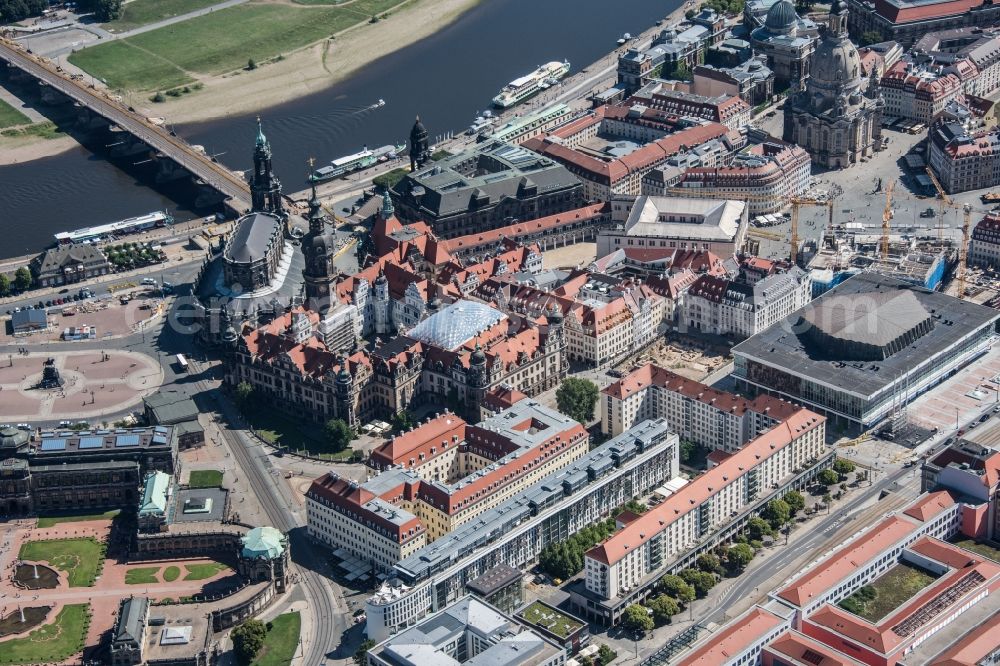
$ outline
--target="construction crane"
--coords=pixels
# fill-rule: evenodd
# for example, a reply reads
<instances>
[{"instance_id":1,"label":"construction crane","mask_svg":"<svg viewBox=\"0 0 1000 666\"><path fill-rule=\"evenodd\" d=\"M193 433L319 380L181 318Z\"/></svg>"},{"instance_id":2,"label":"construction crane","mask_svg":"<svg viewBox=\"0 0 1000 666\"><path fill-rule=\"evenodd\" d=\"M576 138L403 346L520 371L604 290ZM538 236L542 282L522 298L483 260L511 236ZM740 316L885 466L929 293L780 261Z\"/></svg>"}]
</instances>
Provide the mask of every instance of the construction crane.
<instances>
[{"instance_id":1,"label":"construction crane","mask_svg":"<svg viewBox=\"0 0 1000 666\"><path fill-rule=\"evenodd\" d=\"M886 189L886 200L882 220L881 255L881 260L886 263L889 259L889 248L890 222L892 218L892 197L895 184L895 180L891 181Z\"/></svg>"},{"instance_id":2,"label":"construction crane","mask_svg":"<svg viewBox=\"0 0 1000 666\"><path fill-rule=\"evenodd\" d=\"M958 281L958 299L965 299L965 285L968 247L969 241L972 209L970 205L966 204L963 208L963 226L962 239L959 257L957 281Z\"/></svg>"},{"instance_id":3,"label":"construction crane","mask_svg":"<svg viewBox=\"0 0 1000 666\"><path fill-rule=\"evenodd\" d=\"M941 241L943 237L943 230L945 206L954 206L954 202L946 193L940 183L933 170L929 165L925 170L936 189L939 202L938 221L937 225L938 235L938 241Z\"/></svg>"},{"instance_id":4,"label":"construction crane","mask_svg":"<svg viewBox=\"0 0 1000 666\"><path fill-rule=\"evenodd\" d=\"M798 251L800 242L798 230L799 207L803 205L810 206L826 206L829 212L828 223L832 228L833 220L833 200L821 201L815 199L799 198L787 199L781 196L734 193L732 197L723 192L704 191L698 188L675 188L666 188L665 193L669 195L694 198L730 199L739 201L774 202L787 202L791 204L791 215L789 249L790 260L793 265L797 264ZM770 232L761 231L756 229L749 229L747 235L774 240L783 240L783 236Z\"/></svg>"}]
</instances>

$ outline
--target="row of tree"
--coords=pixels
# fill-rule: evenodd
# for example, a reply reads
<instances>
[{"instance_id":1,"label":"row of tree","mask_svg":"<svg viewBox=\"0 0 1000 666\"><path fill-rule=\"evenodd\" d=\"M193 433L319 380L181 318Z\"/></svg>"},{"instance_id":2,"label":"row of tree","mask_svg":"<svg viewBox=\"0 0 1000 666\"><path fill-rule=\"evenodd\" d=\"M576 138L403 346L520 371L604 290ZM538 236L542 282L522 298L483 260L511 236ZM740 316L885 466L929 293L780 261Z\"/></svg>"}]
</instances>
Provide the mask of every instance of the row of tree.
<instances>
[{"instance_id":1,"label":"row of tree","mask_svg":"<svg viewBox=\"0 0 1000 666\"><path fill-rule=\"evenodd\" d=\"M33 277L30 271L25 267L20 267L15 271L13 281L5 273L0 273L0 297L11 295L11 294L25 291L31 288L33 284Z\"/></svg>"},{"instance_id":2,"label":"row of tree","mask_svg":"<svg viewBox=\"0 0 1000 666\"><path fill-rule=\"evenodd\" d=\"M554 578L567 579L578 573L583 569L585 552L614 533L616 525L614 519L607 519L584 528L564 541L549 544L542 550L539 556L539 562L541 569Z\"/></svg>"}]
</instances>

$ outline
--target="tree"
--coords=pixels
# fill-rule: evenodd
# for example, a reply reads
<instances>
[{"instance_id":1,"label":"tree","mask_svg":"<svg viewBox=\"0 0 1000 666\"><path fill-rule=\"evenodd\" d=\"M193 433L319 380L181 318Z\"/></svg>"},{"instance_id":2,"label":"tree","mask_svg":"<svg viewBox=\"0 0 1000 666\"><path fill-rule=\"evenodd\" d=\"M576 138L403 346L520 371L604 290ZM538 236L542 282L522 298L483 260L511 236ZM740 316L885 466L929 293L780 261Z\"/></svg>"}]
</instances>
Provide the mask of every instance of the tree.
<instances>
[{"instance_id":1,"label":"tree","mask_svg":"<svg viewBox=\"0 0 1000 666\"><path fill-rule=\"evenodd\" d=\"M637 604L632 604L625 608L622 618L622 624L625 629L636 632L648 632L654 628L654 623L647 610L644 606Z\"/></svg>"},{"instance_id":2,"label":"tree","mask_svg":"<svg viewBox=\"0 0 1000 666\"><path fill-rule=\"evenodd\" d=\"M867 46L871 44L877 43L882 41L882 35L877 31L865 31L860 35L859 46Z\"/></svg>"},{"instance_id":3,"label":"tree","mask_svg":"<svg viewBox=\"0 0 1000 666\"><path fill-rule=\"evenodd\" d=\"M589 423L594 418L594 408L599 395L598 387L589 380L577 378L568 378L562 382L557 390L556 395L558 409L564 414L583 424Z\"/></svg>"},{"instance_id":4,"label":"tree","mask_svg":"<svg viewBox=\"0 0 1000 666\"><path fill-rule=\"evenodd\" d=\"M846 477L846 475L855 471L856 465L851 461L841 458L837 458L833 464L833 470L842 478Z\"/></svg>"},{"instance_id":5,"label":"tree","mask_svg":"<svg viewBox=\"0 0 1000 666\"><path fill-rule=\"evenodd\" d=\"M257 654L263 645L267 630L263 622L255 619L250 619L237 627L231 632L231 636L237 661L242 664L249 664Z\"/></svg>"},{"instance_id":6,"label":"tree","mask_svg":"<svg viewBox=\"0 0 1000 666\"><path fill-rule=\"evenodd\" d=\"M772 533L772 529L770 525L767 521L760 517L755 516L750 519L747 524L747 531L751 540L762 540L764 536L770 536Z\"/></svg>"},{"instance_id":7,"label":"tree","mask_svg":"<svg viewBox=\"0 0 1000 666\"><path fill-rule=\"evenodd\" d=\"M341 451L347 448L354 437L354 432L346 422L341 419L331 419L326 422L324 429L327 443L333 451Z\"/></svg>"},{"instance_id":8,"label":"tree","mask_svg":"<svg viewBox=\"0 0 1000 666\"><path fill-rule=\"evenodd\" d=\"M96 19L100 22L108 22L121 18L122 12L122 0L95 0L93 3L93 9Z\"/></svg>"},{"instance_id":9,"label":"tree","mask_svg":"<svg viewBox=\"0 0 1000 666\"><path fill-rule=\"evenodd\" d=\"M412 415L406 410L402 410L392 417L392 426L394 431L398 434L408 430L414 426Z\"/></svg>"},{"instance_id":10,"label":"tree","mask_svg":"<svg viewBox=\"0 0 1000 666\"><path fill-rule=\"evenodd\" d=\"M721 565L719 557L711 553L703 553L698 556L696 562L699 569L709 572L717 572L721 570Z\"/></svg>"},{"instance_id":11,"label":"tree","mask_svg":"<svg viewBox=\"0 0 1000 666\"><path fill-rule=\"evenodd\" d=\"M687 604L693 601L696 597L696 593L694 587L678 575L668 574L660 579L659 584L662 591L666 594L675 598L682 603Z\"/></svg>"},{"instance_id":12,"label":"tree","mask_svg":"<svg viewBox=\"0 0 1000 666\"><path fill-rule=\"evenodd\" d=\"M805 508L805 498L800 492L793 490L785 494L783 498L784 502L788 505L792 515L794 515Z\"/></svg>"},{"instance_id":13,"label":"tree","mask_svg":"<svg viewBox=\"0 0 1000 666\"><path fill-rule=\"evenodd\" d=\"M14 285L16 290L20 292L25 291L31 287L33 281L31 273L27 268L22 266L15 271L14 278Z\"/></svg>"},{"instance_id":14,"label":"tree","mask_svg":"<svg viewBox=\"0 0 1000 666\"><path fill-rule=\"evenodd\" d=\"M826 486L831 486L837 484L839 481L839 474L832 469L824 469L818 474L817 480L822 484Z\"/></svg>"},{"instance_id":15,"label":"tree","mask_svg":"<svg viewBox=\"0 0 1000 666\"><path fill-rule=\"evenodd\" d=\"M689 463L692 459L696 450L696 445L692 442L688 440L681 440L679 451L680 461L684 463Z\"/></svg>"},{"instance_id":16,"label":"tree","mask_svg":"<svg viewBox=\"0 0 1000 666\"><path fill-rule=\"evenodd\" d=\"M716 584L717 580L714 573L705 572L690 568L680 571L679 576L694 587L697 597L701 598L707 595L708 591Z\"/></svg>"},{"instance_id":17,"label":"tree","mask_svg":"<svg viewBox=\"0 0 1000 666\"><path fill-rule=\"evenodd\" d=\"M767 503L761 513L762 517L767 520L773 529L777 529L784 525L790 520L791 512L789 505L783 499L775 499Z\"/></svg>"},{"instance_id":18,"label":"tree","mask_svg":"<svg viewBox=\"0 0 1000 666\"><path fill-rule=\"evenodd\" d=\"M0 272L0 296L7 296L10 292L10 288L11 284L9 279L6 274Z\"/></svg>"},{"instance_id":19,"label":"tree","mask_svg":"<svg viewBox=\"0 0 1000 666\"><path fill-rule=\"evenodd\" d=\"M246 69L250 71L254 70L257 68L257 64L253 58L249 58L247 64Z\"/></svg>"},{"instance_id":20,"label":"tree","mask_svg":"<svg viewBox=\"0 0 1000 666\"><path fill-rule=\"evenodd\" d=\"M826 507L827 513L829 513L831 503L832 503L832 495L828 492L823 495L823 501Z\"/></svg>"},{"instance_id":21,"label":"tree","mask_svg":"<svg viewBox=\"0 0 1000 666\"><path fill-rule=\"evenodd\" d=\"M754 556L754 551L752 547L747 544L735 544L727 550L726 560L731 569L738 572L743 570L750 562Z\"/></svg>"},{"instance_id":22,"label":"tree","mask_svg":"<svg viewBox=\"0 0 1000 666\"><path fill-rule=\"evenodd\" d=\"M653 612L653 619L656 624L660 625L668 623L673 615L677 615L680 611L680 607L676 599L664 594L655 598L649 603L649 607Z\"/></svg>"},{"instance_id":23,"label":"tree","mask_svg":"<svg viewBox=\"0 0 1000 666\"><path fill-rule=\"evenodd\" d=\"M602 644L599 649L598 654L600 666L605 666L613 661L617 657L617 653L612 648L606 644Z\"/></svg>"},{"instance_id":24,"label":"tree","mask_svg":"<svg viewBox=\"0 0 1000 666\"><path fill-rule=\"evenodd\" d=\"M242 408L248 406L253 394L253 386L248 382L244 380L237 385L235 389L235 398L238 405Z\"/></svg>"},{"instance_id":25,"label":"tree","mask_svg":"<svg viewBox=\"0 0 1000 666\"><path fill-rule=\"evenodd\" d=\"M690 79L692 75L691 69L686 60L679 60L671 71L670 76L671 79L685 81Z\"/></svg>"},{"instance_id":26,"label":"tree","mask_svg":"<svg viewBox=\"0 0 1000 666\"><path fill-rule=\"evenodd\" d=\"M376 645L375 641L368 639L362 643L352 657L352 661L359 666L364 666L367 662L366 656L368 651L369 650Z\"/></svg>"}]
</instances>

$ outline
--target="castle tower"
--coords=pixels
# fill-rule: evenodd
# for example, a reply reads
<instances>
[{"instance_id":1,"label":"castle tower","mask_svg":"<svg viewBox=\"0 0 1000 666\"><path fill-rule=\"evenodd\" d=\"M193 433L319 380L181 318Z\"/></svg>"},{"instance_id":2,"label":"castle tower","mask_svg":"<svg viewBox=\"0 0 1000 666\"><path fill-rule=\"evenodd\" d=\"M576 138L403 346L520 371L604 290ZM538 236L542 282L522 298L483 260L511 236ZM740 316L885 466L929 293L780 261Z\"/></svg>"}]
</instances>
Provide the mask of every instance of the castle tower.
<instances>
[{"instance_id":1,"label":"castle tower","mask_svg":"<svg viewBox=\"0 0 1000 666\"><path fill-rule=\"evenodd\" d=\"M410 156L411 170L414 171L423 166L430 158L430 154L427 130L421 122L418 115L410 133Z\"/></svg>"},{"instance_id":2,"label":"castle tower","mask_svg":"<svg viewBox=\"0 0 1000 666\"><path fill-rule=\"evenodd\" d=\"M258 118L258 129L253 156L254 166L253 173L247 178L251 189L252 210L256 212L268 212L282 217L286 216L282 203L280 182L273 173L272 166L272 155L269 143L263 132L260 118Z\"/></svg>"}]
</instances>

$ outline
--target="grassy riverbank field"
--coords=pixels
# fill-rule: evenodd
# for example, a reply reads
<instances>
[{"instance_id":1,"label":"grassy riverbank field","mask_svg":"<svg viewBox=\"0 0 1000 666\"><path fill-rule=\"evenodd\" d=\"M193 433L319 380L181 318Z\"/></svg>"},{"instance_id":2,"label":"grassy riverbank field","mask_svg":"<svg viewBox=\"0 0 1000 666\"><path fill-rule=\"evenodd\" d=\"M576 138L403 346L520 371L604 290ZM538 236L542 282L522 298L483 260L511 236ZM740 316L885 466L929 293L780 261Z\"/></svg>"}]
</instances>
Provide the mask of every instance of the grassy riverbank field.
<instances>
[{"instance_id":1,"label":"grassy riverbank field","mask_svg":"<svg viewBox=\"0 0 1000 666\"><path fill-rule=\"evenodd\" d=\"M103 24L102 27L110 32L119 33L166 19L182 15L217 4L219 0L132 0L123 4L121 17L113 21Z\"/></svg>"},{"instance_id":2,"label":"grassy riverbank field","mask_svg":"<svg viewBox=\"0 0 1000 666\"><path fill-rule=\"evenodd\" d=\"M20 125L28 124L30 121L26 116L5 101L0 100L0 128L5 128Z\"/></svg>"},{"instance_id":3,"label":"grassy riverbank field","mask_svg":"<svg viewBox=\"0 0 1000 666\"><path fill-rule=\"evenodd\" d=\"M373 8L383 12L399 4L404 0L356 0L339 6L323 5L312 6L251 2L227 8L120 40L84 49L70 56L69 61L97 77L105 79L111 88L150 91L192 83L197 75L219 75L245 68L252 59L256 66L356 25L369 22Z\"/></svg>"}]
</instances>

